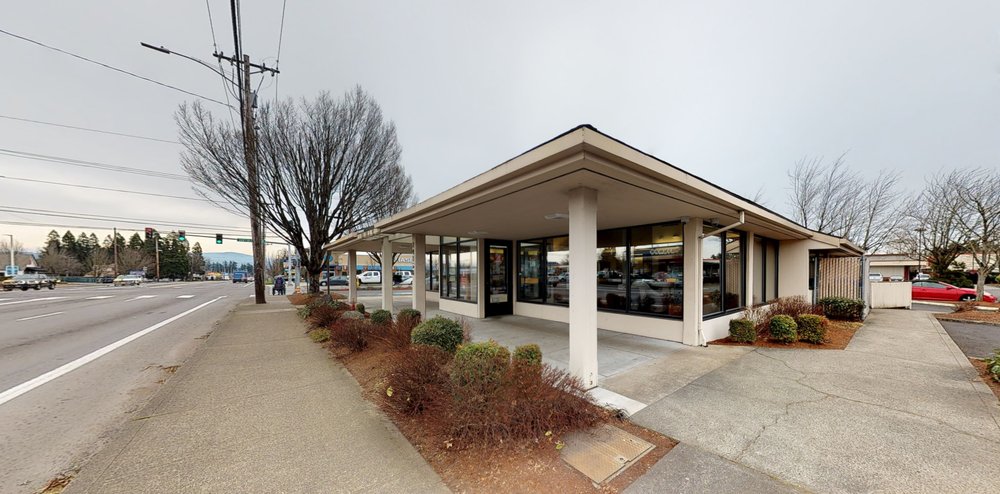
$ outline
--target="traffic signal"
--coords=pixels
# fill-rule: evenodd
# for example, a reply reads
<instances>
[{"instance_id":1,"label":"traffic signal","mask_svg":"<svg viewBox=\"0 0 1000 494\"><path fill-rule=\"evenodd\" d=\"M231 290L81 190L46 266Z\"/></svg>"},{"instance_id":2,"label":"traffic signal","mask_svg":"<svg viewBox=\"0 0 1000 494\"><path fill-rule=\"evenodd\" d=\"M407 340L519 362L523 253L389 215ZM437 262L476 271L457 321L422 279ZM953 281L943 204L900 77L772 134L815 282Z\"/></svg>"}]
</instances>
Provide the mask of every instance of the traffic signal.
<instances>
[{"instance_id":1,"label":"traffic signal","mask_svg":"<svg viewBox=\"0 0 1000 494\"><path fill-rule=\"evenodd\" d=\"M222 244L223 242L223 235L221 234L216 234L216 244Z\"/></svg>"},{"instance_id":2,"label":"traffic signal","mask_svg":"<svg viewBox=\"0 0 1000 494\"><path fill-rule=\"evenodd\" d=\"M145 227L145 236L146 240L152 240L153 238L153 228L149 227Z\"/></svg>"},{"instance_id":3,"label":"traffic signal","mask_svg":"<svg viewBox=\"0 0 1000 494\"><path fill-rule=\"evenodd\" d=\"M178 240L182 242L186 241L186 234L185 230L179 230L178 235Z\"/></svg>"}]
</instances>

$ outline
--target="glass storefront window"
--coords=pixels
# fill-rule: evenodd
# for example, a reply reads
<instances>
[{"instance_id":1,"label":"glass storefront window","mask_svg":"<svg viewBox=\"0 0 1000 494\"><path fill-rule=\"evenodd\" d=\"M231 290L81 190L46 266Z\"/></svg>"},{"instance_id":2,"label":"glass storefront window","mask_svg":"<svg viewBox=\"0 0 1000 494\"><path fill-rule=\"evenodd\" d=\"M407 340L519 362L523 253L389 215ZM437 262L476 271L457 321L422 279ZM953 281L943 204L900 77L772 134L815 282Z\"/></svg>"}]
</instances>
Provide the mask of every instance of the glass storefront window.
<instances>
[{"instance_id":1,"label":"glass storefront window","mask_svg":"<svg viewBox=\"0 0 1000 494\"><path fill-rule=\"evenodd\" d=\"M738 308L743 306L743 293L745 288L742 249L742 233L735 231L725 232L725 269L724 267L725 286L723 302L723 310L728 310Z\"/></svg>"},{"instance_id":2,"label":"glass storefront window","mask_svg":"<svg viewBox=\"0 0 1000 494\"><path fill-rule=\"evenodd\" d=\"M599 231L597 237L597 305L599 309L605 309L625 311L628 306L628 300L626 280L627 264L627 242L625 229L615 229L613 230Z\"/></svg>"},{"instance_id":3,"label":"glass storefront window","mask_svg":"<svg viewBox=\"0 0 1000 494\"><path fill-rule=\"evenodd\" d=\"M470 302L477 302L478 286L478 265L477 261L478 241L475 239L460 239L458 246L459 278L457 299Z\"/></svg>"},{"instance_id":4,"label":"glass storefront window","mask_svg":"<svg viewBox=\"0 0 1000 494\"><path fill-rule=\"evenodd\" d=\"M703 303L703 315L709 315L722 311L721 276L722 243L720 235L706 237L702 239L702 249Z\"/></svg>"},{"instance_id":5,"label":"glass storefront window","mask_svg":"<svg viewBox=\"0 0 1000 494\"><path fill-rule=\"evenodd\" d=\"M752 304L767 303L777 298L777 241L757 236L754 236L753 263L753 285Z\"/></svg>"},{"instance_id":6,"label":"glass storefront window","mask_svg":"<svg viewBox=\"0 0 1000 494\"><path fill-rule=\"evenodd\" d=\"M631 229L631 259L630 280L631 300L629 310L633 312L682 316L683 312L683 239L682 225L677 224L636 227Z\"/></svg>"},{"instance_id":7,"label":"glass storefront window","mask_svg":"<svg viewBox=\"0 0 1000 494\"><path fill-rule=\"evenodd\" d=\"M458 247L455 237L442 237L441 242L441 267L442 279L440 296L447 298L458 298Z\"/></svg>"},{"instance_id":8,"label":"glass storefront window","mask_svg":"<svg viewBox=\"0 0 1000 494\"><path fill-rule=\"evenodd\" d=\"M548 285L546 302L558 305L569 305L569 278L570 274L569 257L569 240L568 236L549 238L545 241L547 266L546 267L546 278Z\"/></svg>"},{"instance_id":9,"label":"glass storefront window","mask_svg":"<svg viewBox=\"0 0 1000 494\"><path fill-rule=\"evenodd\" d=\"M543 268L544 259L541 242L521 242L519 246L518 293L518 300L529 302L544 302L543 287Z\"/></svg>"},{"instance_id":10,"label":"glass storefront window","mask_svg":"<svg viewBox=\"0 0 1000 494\"><path fill-rule=\"evenodd\" d=\"M439 272L440 268L438 251L428 251L425 255L425 289L428 291L437 291L439 288Z\"/></svg>"}]
</instances>

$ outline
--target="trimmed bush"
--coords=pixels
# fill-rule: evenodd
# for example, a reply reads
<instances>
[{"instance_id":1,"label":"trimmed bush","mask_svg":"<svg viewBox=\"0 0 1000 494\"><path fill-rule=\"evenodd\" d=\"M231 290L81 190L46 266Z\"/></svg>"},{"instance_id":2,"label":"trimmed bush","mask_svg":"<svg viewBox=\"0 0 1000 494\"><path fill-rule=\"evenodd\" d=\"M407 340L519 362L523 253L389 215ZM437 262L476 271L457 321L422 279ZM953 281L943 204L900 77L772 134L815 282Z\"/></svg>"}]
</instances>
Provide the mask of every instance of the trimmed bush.
<instances>
[{"instance_id":1,"label":"trimmed bush","mask_svg":"<svg viewBox=\"0 0 1000 494\"><path fill-rule=\"evenodd\" d=\"M498 390L510 365L510 353L508 349L492 340L485 342L463 344L458 347L455 354L450 374L452 383L456 386L475 386L483 388L483 391L491 392L494 388Z\"/></svg>"},{"instance_id":2,"label":"trimmed bush","mask_svg":"<svg viewBox=\"0 0 1000 494\"><path fill-rule=\"evenodd\" d=\"M526 345L517 346L513 354L513 362L518 365L541 366L542 362L542 353L539 346L536 344L524 344Z\"/></svg>"},{"instance_id":3,"label":"trimmed bush","mask_svg":"<svg viewBox=\"0 0 1000 494\"><path fill-rule=\"evenodd\" d=\"M340 316L341 319L350 320L361 320L366 319L362 313L355 311L344 311Z\"/></svg>"},{"instance_id":4,"label":"trimmed bush","mask_svg":"<svg viewBox=\"0 0 1000 494\"><path fill-rule=\"evenodd\" d=\"M797 327L795 321L792 317L785 315L777 315L772 317L769 326L769 330L771 338L779 342L788 344L798 340Z\"/></svg>"},{"instance_id":5,"label":"trimmed bush","mask_svg":"<svg viewBox=\"0 0 1000 494\"><path fill-rule=\"evenodd\" d=\"M371 322L375 324L383 325L387 325L392 323L392 314L387 310L380 309L375 311L371 315Z\"/></svg>"},{"instance_id":6,"label":"trimmed bush","mask_svg":"<svg viewBox=\"0 0 1000 494\"><path fill-rule=\"evenodd\" d=\"M818 304L822 309L822 314L830 319L854 321L861 321L864 313L865 305L864 301L860 299L854 299L842 297L826 297L819 300Z\"/></svg>"},{"instance_id":7,"label":"trimmed bush","mask_svg":"<svg viewBox=\"0 0 1000 494\"><path fill-rule=\"evenodd\" d=\"M443 406L450 401L450 382L447 365L453 356L439 347L427 345L413 345L403 351L399 359L394 360L395 367L388 376L385 397L386 402L403 413L418 414L436 405Z\"/></svg>"},{"instance_id":8,"label":"trimmed bush","mask_svg":"<svg viewBox=\"0 0 1000 494\"><path fill-rule=\"evenodd\" d=\"M798 334L800 340L815 344L821 344L825 342L827 330L829 323L826 317L812 314L804 314L795 319Z\"/></svg>"},{"instance_id":9,"label":"trimmed bush","mask_svg":"<svg viewBox=\"0 0 1000 494\"><path fill-rule=\"evenodd\" d=\"M410 321L411 327L414 327L421 322L421 312L415 309L410 308L408 309L404 309L399 312L396 317L397 321Z\"/></svg>"},{"instance_id":10,"label":"trimmed bush","mask_svg":"<svg viewBox=\"0 0 1000 494\"><path fill-rule=\"evenodd\" d=\"M456 321L439 316L434 317L421 323L414 328L411 333L411 342L415 344L420 344L436 346L450 353L454 353L459 345L463 342L464 334L462 325Z\"/></svg>"},{"instance_id":11,"label":"trimmed bush","mask_svg":"<svg viewBox=\"0 0 1000 494\"><path fill-rule=\"evenodd\" d=\"M362 303L359 303L355 304L355 310L360 313L363 314L365 313L365 309L366 309L365 305Z\"/></svg>"},{"instance_id":12,"label":"trimmed bush","mask_svg":"<svg viewBox=\"0 0 1000 494\"><path fill-rule=\"evenodd\" d=\"M757 338L757 332L754 324L751 320L744 318L729 320L730 340L743 343L754 343Z\"/></svg>"},{"instance_id":13,"label":"trimmed bush","mask_svg":"<svg viewBox=\"0 0 1000 494\"><path fill-rule=\"evenodd\" d=\"M1000 349L995 349L993 355L987 358L982 359L986 366L987 371L995 381L1000 382Z\"/></svg>"}]
</instances>

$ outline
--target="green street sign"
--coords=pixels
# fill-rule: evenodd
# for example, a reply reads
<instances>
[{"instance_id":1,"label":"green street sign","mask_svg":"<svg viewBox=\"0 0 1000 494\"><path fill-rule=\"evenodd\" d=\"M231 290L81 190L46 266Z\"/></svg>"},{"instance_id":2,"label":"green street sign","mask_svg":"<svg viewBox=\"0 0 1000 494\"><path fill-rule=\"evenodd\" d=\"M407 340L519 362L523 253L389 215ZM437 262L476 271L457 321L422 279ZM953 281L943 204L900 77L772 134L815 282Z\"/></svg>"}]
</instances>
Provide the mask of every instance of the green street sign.
<instances>
[{"instance_id":1,"label":"green street sign","mask_svg":"<svg viewBox=\"0 0 1000 494\"><path fill-rule=\"evenodd\" d=\"M249 239L241 238L237 238L237 241L240 242L250 242L253 240Z\"/></svg>"}]
</instances>

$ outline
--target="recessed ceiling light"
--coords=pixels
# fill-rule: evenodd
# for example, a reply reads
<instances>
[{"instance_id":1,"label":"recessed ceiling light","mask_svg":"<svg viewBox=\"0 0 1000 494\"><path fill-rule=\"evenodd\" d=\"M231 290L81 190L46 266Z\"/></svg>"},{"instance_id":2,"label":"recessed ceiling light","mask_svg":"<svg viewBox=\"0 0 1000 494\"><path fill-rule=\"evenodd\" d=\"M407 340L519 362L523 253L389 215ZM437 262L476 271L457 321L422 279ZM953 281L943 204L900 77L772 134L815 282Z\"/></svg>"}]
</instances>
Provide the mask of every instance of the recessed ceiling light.
<instances>
[{"instance_id":1,"label":"recessed ceiling light","mask_svg":"<svg viewBox=\"0 0 1000 494\"><path fill-rule=\"evenodd\" d=\"M545 215L544 218L548 220L555 220L568 219L569 215L566 213L551 213Z\"/></svg>"}]
</instances>

